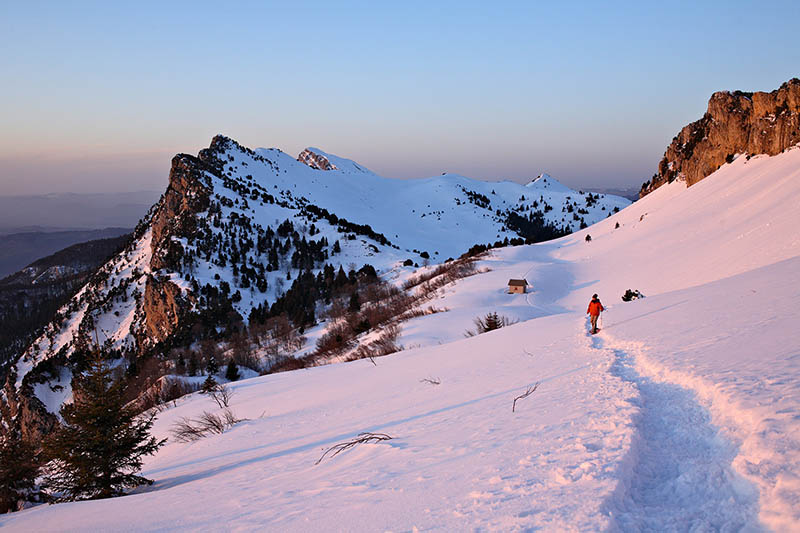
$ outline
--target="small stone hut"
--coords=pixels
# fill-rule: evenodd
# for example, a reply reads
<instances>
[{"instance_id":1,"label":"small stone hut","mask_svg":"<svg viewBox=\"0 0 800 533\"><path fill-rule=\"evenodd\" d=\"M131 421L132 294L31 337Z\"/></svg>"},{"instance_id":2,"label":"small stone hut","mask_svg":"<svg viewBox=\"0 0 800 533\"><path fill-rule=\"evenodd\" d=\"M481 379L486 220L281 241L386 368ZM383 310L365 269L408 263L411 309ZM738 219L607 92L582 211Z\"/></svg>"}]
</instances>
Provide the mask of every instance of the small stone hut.
<instances>
[{"instance_id":1,"label":"small stone hut","mask_svg":"<svg viewBox=\"0 0 800 533\"><path fill-rule=\"evenodd\" d=\"M528 282L524 279L510 279L508 283L508 290L509 294L522 294L526 293Z\"/></svg>"}]
</instances>

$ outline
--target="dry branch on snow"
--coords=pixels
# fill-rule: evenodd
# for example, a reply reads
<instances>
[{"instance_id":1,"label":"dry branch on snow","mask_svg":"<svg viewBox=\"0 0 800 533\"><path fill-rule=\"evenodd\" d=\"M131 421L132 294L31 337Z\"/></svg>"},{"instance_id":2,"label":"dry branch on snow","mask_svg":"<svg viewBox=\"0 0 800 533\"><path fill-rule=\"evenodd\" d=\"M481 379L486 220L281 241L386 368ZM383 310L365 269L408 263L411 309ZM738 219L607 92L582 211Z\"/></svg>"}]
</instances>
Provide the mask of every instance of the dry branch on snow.
<instances>
[{"instance_id":1,"label":"dry branch on snow","mask_svg":"<svg viewBox=\"0 0 800 533\"><path fill-rule=\"evenodd\" d=\"M394 439L390 436L382 433L375 433L365 432L359 434L357 437L348 441L337 444L327 449L319 459L315 463L317 466L330 452L334 452L329 457L333 457L341 452L351 448L359 444L383 441Z\"/></svg>"},{"instance_id":2,"label":"dry branch on snow","mask_svg":"<svg viewBox=\"0 0 800 533\"><path fill-rule=\"evenodd\" d=\"M531 394L538 388L539 382L538 382L532 386L528 387L526 392L514 398L512 406L512 413L515 412L515 408L517 400L523 399L527 397Z\"/></svg>"}]
</instances>

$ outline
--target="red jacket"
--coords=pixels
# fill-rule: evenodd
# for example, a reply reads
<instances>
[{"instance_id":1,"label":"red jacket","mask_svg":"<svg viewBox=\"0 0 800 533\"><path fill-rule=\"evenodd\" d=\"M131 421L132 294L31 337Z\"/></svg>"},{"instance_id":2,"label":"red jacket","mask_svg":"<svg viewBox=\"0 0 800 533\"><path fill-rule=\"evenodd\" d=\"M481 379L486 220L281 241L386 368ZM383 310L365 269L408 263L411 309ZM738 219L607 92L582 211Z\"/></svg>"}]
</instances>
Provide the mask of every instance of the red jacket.
<instances>
[{"instance_id":1,"label":"red jacket","mask_svg":"<svg viewBox=\"0 0 800 533\"><path fill-rule=\"evenodd\" d=\"M587 313L593 316L599 315L601 311L604 311L604 308L599 300L592 300L589 304L587 311Z\"/></svg>"}]
</instances>

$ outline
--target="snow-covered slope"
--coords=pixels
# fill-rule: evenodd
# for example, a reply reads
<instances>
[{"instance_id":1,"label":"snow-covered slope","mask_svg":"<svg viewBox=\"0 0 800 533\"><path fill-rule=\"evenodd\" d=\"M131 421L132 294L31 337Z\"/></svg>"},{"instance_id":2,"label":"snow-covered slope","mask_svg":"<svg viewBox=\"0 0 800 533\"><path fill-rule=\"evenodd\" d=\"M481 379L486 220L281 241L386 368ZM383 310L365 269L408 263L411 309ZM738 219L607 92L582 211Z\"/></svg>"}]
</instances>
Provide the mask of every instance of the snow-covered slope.
<instances>
[{"instance_id":1,"label":"snow-covered slope","mask_svg":"<svg viewBox=\"0 0 800 533\"><path fill-rule=\"evenodd\" d=\"M800 202L800 148L770 158L739 159L693 187L666 186L613 217L572 236L543 244L500 249L481 263L490 270L445 287L437 303L450 311L413 319L403 325L403 343L420 346L371 362L365 360L249 379L233 384L232 410L246 420L225 433L190 444L171 441L147 463L144 473L157 483L124 498L39 507L0 518L0 525L10 530L176 530L203 529L297 531L453 530L682 531L792 531L800 521L800 337L795 331L800 319ZM154 432L167 437L174 422L215 408L209 398L195 394L159 415ZM525 319L520 323L469 339L462 335L486 309ZM366 431L386 433L392 440L360 445L315 464L328 448ZM607 308L598 336L588 336L584 305L598 291ZM504 294L506 280L526 276L535 291L522 295ZM641 290L648 298L624 304L619 297L626 288ZM538 382L535 392L512 403Z\"/></svg>"},{"instance_id":2,"label":"snow-covered slope","mask_svg":"<svg viewBox=\"0 0 800 533\"><path fill-rule=\"evenodd\" d=\"M403 263L441 262L450 257L457 257L473 246L529 236L530 227L570 231L605 218L630 203L620 197L574 192L548 177L551 188L533 190L514 182L488 183L453 175L417 180L384 179L357 163L309 147L297 160L276 149L250 150L225 137L217 136L198 158L181 154L174 159L167 192L139 225L129 248L102 267L93 280L60 310L53 321L12 368L15 392L29 381L33 383L60 382L59 370L49 363L27 378L42 363L56 357L60 368L68 365L78 346L92 345L97 340L119 355L152 351L171 344L176 337L199 339L198 329L225 337L233 314L246 324L254 308L270 308L302 272L319 274L325 265L348 268L370 264L380 273L403 270ZM0 397L12 413L19 401L3 393ZM37 395L50 413L59 408Z\"/></svg>"}]
</instances>

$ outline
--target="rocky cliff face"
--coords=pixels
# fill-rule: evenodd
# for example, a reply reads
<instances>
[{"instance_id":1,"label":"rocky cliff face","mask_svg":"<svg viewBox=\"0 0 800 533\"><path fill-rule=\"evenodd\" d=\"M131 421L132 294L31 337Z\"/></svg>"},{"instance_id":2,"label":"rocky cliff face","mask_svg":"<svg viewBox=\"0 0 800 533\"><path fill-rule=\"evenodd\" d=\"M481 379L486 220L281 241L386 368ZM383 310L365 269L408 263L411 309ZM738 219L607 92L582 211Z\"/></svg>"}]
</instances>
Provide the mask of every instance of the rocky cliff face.
<instances>
[{"instance_id":1,"label":"rocky cliff face","mask_svg":"<svg viewBox=\"0 0 800 533\"><path fill-rule=\"evenodd\" d=\"M56 416L48 411L34 393L31 385L27 384L18 391L14 386L16 375L13 371L2 388L0 396L0 419L2 423L0 427L0 436L4 435L6 431L12 429L20 431L22 437L30 442L39 442L57 426L58 420Z\"/></svg>"},{"instance_id":2,"label":"rocky cliff face","mask_svg":"<svg viewBox=\"0 0 800 533\"><path fill-rule=\"evenodd\" d=\"M668 147L655 175L641 186L640 197L675 179L682 179L690 186L708 176L738 153L775 155L800 141L800 79L795 78L783 84L778 90L767 93L763 92L747 93L739 91L714 93L709 102L707 111L701 119L684 127Z\"/></svg>"},{"instance_id":3,"label":"rocky cliff face","mask_svg":"<svg viewBox=\"0 0 800 533\"><path fill-rule=\"evenodd\" d=\"M210 148L201 152L200 157L180 154L173 158L166 192L140 223L127 247L91 275L86 285L56 315L40 336L22 355L17 365L0 368L0 378L5 379L0 394L0 437L9 427L16 427L24 436L36 439L50 431L58 421L53 414L58 407L44 404L39 396L71 390L69 380L60 384L60 377L76 364L73 360L76 353L81 357L82 348L99 334L106 337L105 345L120 354L143 354L170 337L196 302L192 294L178 286L175 282L188 260L183 244L197 236L196 214L208 209L212 189L210 181L221 174L216 156L225 138L215 139ZM130 326L120 327L128 319Z\"/></svg>"},{"instance_id":4,"label":"rocky cliff face","mask_svg":"<svg viewBox=\"0 0 800 533\"><path fill-rule=\"evenodd\" d=\"M168 187L152 220L153 235L151 244L152 252L151 269L156 270L168 267L178 260L181 254L180 244L172 238L191 237L196 229L193 215L208 209L210 189L205 172L214 172L214 168L197 158L186 154L179 154L173 158L169 178Z\"/></svg>"},{"instance_id":5,"label":"rocky cliff face","mask_svg":"<svg viewBox=\"0 0 800 533\"><path fill-rule=\"evenodd\" d=\"M312 151L309 149L304 149L299 155L297 159L299 161L314 169L321 170L334 170L338 168L325 157Z\"/></svg>"}]
</instances>

